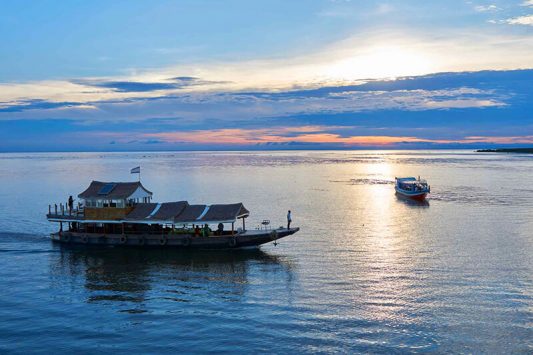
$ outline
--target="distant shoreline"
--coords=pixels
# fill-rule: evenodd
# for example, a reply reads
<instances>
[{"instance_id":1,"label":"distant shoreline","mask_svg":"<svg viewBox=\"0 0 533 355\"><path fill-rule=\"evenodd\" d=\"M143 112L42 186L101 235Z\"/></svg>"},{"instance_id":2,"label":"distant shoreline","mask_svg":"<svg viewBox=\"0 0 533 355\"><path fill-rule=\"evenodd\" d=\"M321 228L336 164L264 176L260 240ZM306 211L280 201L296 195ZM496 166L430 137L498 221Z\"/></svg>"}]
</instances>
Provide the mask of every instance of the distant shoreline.
<instances>
[{"instance_id":1,"label":"distant shoreline","mask_svg":"<svg viewBox=\"0 0 533 355\"><path fill-rule=\"evenodd\" d=\"M501 149L484 149L476 150L476 152L481 152L486 153L484 152L493 153L522 153L533 154L533 148L503 148Z\"/></svg>"}]
</instances>

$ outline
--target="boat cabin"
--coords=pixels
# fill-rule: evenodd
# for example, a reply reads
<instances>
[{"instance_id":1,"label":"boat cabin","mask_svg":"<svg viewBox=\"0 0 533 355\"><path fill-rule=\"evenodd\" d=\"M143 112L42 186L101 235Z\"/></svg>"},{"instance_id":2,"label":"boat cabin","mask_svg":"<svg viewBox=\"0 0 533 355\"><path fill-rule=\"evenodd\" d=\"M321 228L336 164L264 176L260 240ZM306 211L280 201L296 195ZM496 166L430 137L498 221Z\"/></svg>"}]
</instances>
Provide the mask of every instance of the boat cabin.
<instances>
[{"instance_id":1,"label":"boat cabin","mask_svg":"<svg viewBox=\"0 0 533 355\"><path fill-rule=\"evenodd\" d=\"M414 177L407 177L403 178L396 178L396 188L404 191L415 192L420 192L429 191L429 187L427 181L419 178L418 179Z\"/></svg>"},{"instance_id":2,"label":"boat cabin","mask_svg":"<svg viewBox=\"0 0 533 355\"><path fill-rule=\"evenodd\" d=\"M88 188L77 196L83 208L85 217L89 219L101 219L105 220L110 219L125 218L128 213L131 212L135 205L139 203L151 203L152 192L148 191L140 182L110 182L92 181Z\"/></svg>"}]
</instances>

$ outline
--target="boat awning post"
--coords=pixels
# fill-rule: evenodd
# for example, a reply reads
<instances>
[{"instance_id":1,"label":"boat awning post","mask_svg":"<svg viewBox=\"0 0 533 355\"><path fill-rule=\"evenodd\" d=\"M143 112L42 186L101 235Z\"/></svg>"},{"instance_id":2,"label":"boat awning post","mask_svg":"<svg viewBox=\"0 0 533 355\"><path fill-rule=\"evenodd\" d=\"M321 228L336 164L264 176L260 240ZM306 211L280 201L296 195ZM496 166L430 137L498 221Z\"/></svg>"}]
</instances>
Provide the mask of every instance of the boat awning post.
<instances>
[{"instance_id":1,"label":"boat awning post","mask_svg":"<svg viewBox=\"0 0 533 355\"><path fill-rule=\"evenodd\" d=\"M234 222L232 222L232 232L231 234L233 237L234 233Z\"/></svg>"},{"instance_id":2,"label":"boat awning post","mask_svg":"<svg viewBox=\"0 0 533 355\"><path fill-rule=\"evenodd\" d=\"M243 226L243 233L246 229L245 226L245 217L242 218Z\"/></svg>"}]
</instances>

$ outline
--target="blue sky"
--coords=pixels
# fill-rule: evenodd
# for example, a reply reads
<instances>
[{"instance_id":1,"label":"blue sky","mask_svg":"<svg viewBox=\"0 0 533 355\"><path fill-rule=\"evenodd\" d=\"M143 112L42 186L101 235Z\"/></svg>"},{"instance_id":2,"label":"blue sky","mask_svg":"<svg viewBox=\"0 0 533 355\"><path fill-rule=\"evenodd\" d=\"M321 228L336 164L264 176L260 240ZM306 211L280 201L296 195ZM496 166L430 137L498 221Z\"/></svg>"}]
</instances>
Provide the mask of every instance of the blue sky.
<instances>
[{"instance_id":1,"label":"blue sky","mask_svg":"<svg viewBox=\"0 0 533 355\"><path fill-rule=\"evenodd\" d=\"M2 2L0 8L0 151L95 150L355 148L368 147L391 148L468 147L533 144L533 1L384 1L310 0L306 1L48 1Z\"/></svg>"}]
</instances>

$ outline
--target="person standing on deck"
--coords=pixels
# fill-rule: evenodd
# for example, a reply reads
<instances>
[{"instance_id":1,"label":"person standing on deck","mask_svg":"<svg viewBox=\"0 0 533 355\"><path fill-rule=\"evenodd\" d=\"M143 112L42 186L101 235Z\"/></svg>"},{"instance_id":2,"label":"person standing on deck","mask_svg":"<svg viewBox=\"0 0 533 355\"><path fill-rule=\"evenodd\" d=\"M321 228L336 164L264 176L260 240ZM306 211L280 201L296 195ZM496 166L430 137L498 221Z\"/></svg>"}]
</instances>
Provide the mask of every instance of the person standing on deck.
<instances>
[{"instance_id":1,"label":"person standing on deck","mask_svg":"<svg viewBox=\"0 0 533 355\"><path fill-rule=\"evenodd\" d=\"M74 200L73 199L72 195L70 195L68 201L68 205L70 213L72 213Z\"/></svg>"},{"instance_id":2,"label":"person standing on deck","mask_svg":"<svg viewBox=\"0 0 533 355\"><path fill-rule=\"evenodd\" d=\"M287 217L287 229L290 229L290 225L292 221L292 219L291 210L288 210Z\"/></svg>"}]
</instances>

